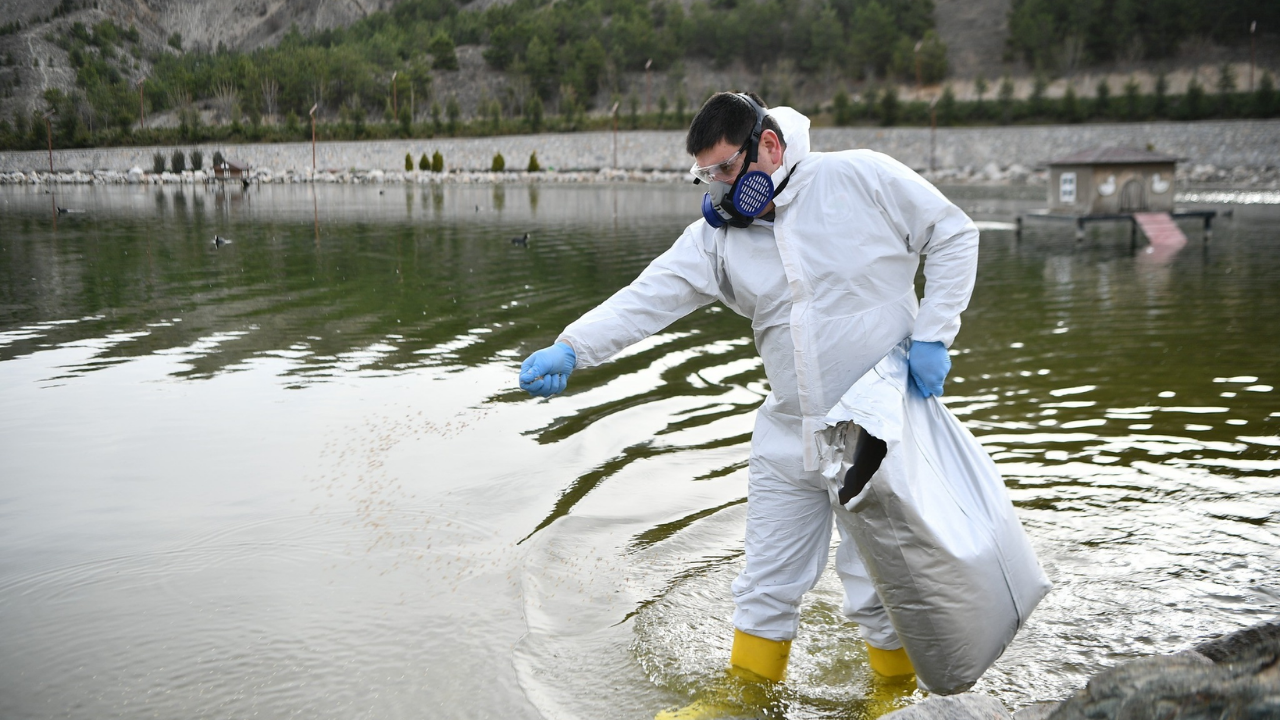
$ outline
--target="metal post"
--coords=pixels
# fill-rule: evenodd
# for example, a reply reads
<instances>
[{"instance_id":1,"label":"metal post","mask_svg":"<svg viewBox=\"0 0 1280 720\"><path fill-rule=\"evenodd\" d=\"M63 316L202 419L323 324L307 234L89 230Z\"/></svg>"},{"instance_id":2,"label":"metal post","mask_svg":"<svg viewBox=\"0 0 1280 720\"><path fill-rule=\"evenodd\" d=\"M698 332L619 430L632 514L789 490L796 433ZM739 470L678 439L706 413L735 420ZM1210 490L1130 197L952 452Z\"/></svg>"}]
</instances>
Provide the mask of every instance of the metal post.
<instances>
[{"instance_id":1,"label":"metal post","mask_svg":"<svg viewBox=\"0 0 1280 720\"><path fill-rule=\"evenodd\" d=\"M140 116L140 129L145 130L145 113L144 96L143 91L146 77L140 79L138 84L139 90Z\"/></svg>"},{"instance_id":2,"label":"metal post","mask_svg":"<svg viewBox=\"0 0 1280 720\"><path fill-rule=\"evenodd\" d=\"M615 102L610 112L613 119L613 168L618 170L617 149L617 141L618 119L617 113L620 103L621 102Z\"/></svg>"},{"instance_id":3,"label":"metal post","mask_svg":"<svg viewBox=\"0 0 1280 720\"><path fill-rule=\"evenodd\" d=\"M49 172L52 176L53 172L52 153L52 144L51 123L50 119L54 112L44 114L44 119L46 123L48 143Z\"/></svg>"},{"instance_id":4,"label":"metal post","mask_svg":"<svg viewBox=\"0 0 1280 720\"><path fill-rule=\"evenodd\" d=\"M312 176L313 180L316 172L316 123L315 114L318 107L318 102L310 109L309 113L311 120L312 138L313 162L311 168Z\"/></svg>"},{"instance_id":5,"label":"metal post","mask_svg":"<svg viewBox=\"0 0 1280 720\"><path fill-rule=\"evenodd\" d=\"M924 40L920 40L915 44L913 53L915 64L915 71L917 83L917 93L922 87L922 80L920 60L920 56L919 54Z\"/></svg>"},{"instance_id":6,"label":"metal post","mask_svg":"<svg viewBox=\"0 0 1280 720\"><path fill-rule=\"evenodd\" d=\"M1251 92L1254 91L1254 78L1255 56L1255 36L1257 23L1256 20L1251 22L1250 33L1250 63L1249 86Z\"/></svg>"},{"instance_id":7,"label":"metal post","mask_svg":"<svg viewBox=\"0 0 1280 720\"><path fill-rule=\"evenodd\" d=\"M936 135L936 110L937 96L930 102L930 118L931 122L930 135L930 146L929 167L931 172L936 170L935 159Z\"/></svg>"},{"instance_id":8,"label":"metal post","mask_svg":"<svg viewBox=\"0 0 1280 720\"><path fill-rule=\"evenodd\" d=\"M398 106L396 82L396 78L398 74L398 70L391 75L391 82L393 93L393 115L398 121Z\"/></svg>"},{"instance_id":9,"label":"metal post","mask_svg":"<svg viewBox=\"0 0 1280 720\"><path fill-rule=\"evenodd\" d=\"M646 61L644 68L645 70L646 89L645 98L645 114L647 115L651 113L650 99L650 89L651 85L650 78L650 69L652 62L651 58Z\"/></svg>"}]
</instances>

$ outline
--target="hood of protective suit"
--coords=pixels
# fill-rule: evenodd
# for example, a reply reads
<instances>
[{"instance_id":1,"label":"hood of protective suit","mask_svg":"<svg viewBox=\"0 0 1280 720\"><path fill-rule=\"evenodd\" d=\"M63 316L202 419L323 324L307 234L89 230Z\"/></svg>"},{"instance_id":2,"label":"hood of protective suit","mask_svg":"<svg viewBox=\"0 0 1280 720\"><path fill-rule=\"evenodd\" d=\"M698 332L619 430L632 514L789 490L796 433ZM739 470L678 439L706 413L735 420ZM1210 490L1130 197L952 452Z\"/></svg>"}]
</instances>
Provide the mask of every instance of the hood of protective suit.
<instances>
[{"instance_id":1,"label":"hood of protective suit","mask_svg":"<svg viewBox=\"0 0 1280 720\"><path fill-rule=\"evenodd\" d=\"M786 147L783 158L783 166L771 176L776 188L795 166L810 153L810 140L809 136L810 120L805 116L792 108L783 106L769 109L766 113L775 119L781 129Z\"/></svg>"}]
</instances>

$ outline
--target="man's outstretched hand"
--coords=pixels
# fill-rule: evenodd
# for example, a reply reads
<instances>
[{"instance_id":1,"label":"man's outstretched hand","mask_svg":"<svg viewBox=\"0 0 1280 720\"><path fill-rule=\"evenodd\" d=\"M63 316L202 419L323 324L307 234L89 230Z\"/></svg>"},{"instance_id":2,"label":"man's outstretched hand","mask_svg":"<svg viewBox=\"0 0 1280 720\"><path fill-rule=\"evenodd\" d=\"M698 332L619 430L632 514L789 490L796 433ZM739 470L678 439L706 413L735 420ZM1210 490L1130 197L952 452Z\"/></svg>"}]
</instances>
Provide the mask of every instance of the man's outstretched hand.
<instances>
[{"instance_id":1,"label":"man's outstretched hand","mask_svg":"<svg viewBox=\"0 0 1280 720\"><path fill-rule=\"evenodd\" d=\"M520 387L535 396L546 397L562 392L566 387L568 379L576 363L576 356L572 348L567 343L557 343L549 347L535 352L522 362L519 381Z\"/></svg>"},{"instance_id":2,"label":"man's outstretched hand","mask_svg":"<svg viewBox=\"0 0 1280 720\"><path fill-rule=\"evenodd\" d=\"M909 351L909 365L910 373L915 385L924 397L943 395L945 379L951 368L950 356L945 345L939 341L927 342L913 341Z\"/></svg>"}]
</instances>

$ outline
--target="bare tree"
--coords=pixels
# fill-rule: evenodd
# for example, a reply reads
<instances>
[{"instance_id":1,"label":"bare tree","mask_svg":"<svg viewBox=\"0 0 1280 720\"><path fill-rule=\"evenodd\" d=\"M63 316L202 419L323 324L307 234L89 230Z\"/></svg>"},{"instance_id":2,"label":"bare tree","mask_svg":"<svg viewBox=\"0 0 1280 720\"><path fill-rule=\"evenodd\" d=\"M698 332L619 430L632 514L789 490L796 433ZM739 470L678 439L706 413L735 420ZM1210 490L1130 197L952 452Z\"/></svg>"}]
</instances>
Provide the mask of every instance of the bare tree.
<instances>
[{"instance_id":1,"label":"bare tree","mask_svg":"<svg viewBox=\"0 0 1280 720\"><path fill-rule=\"evenodd\" d=\"M193 124L198 124L201 120L199 112L194 106L191 94L184 88L179 87L168 90L169 105L177 110L180 126L189 126Z\"/></svg>"},{"instance_id":2,"label":"bare tree","mask_svg":"<svg viewBox=\"0 0 1280 720\"><path fill-rule=\"evenodd\" d=\"M263 105L269 120L273 122L278 112L278 106L279 84L273 77L267 77L262 80L262 87Z\"/></svg>"},{"instance_id":3,"label":"bare tree","mask_svg":"<svg viewBox=\"0 0 1280 720\"><path fill-rule=\"evenodd\" d=\"M1062 68L1067 75L1073 75L1076 68L1080 63L1084 54L1084 37L1075 33L1066 37L1063 42L1062 51Z\"/></svg>"},{"instance_id":4,"label":"bare tree","mask_svg":"<svg viewBox=\"0 0 1280 720\"><path fill-rule=\"evenodd\" d=\"M168 91L170 105L177 108L183 109L191 105L192 101L190 93L183 88L178 87Z\"/></svg>"},{"instance_id":5,"label":"bare tree","mask_svg":"<svg viewBox=\"0 0 1280 720\"><path fill-rule=\"evenodd\" d=\"M215 105L221 118L225 121L229 120L233 120L233 113L238 104L238 93L234 85L229 82L222 82L215 88L214 99Z\"/></svg>"},{"instance_id":6,"label":"bare tree","mask_svg":"<svg viewBox=\"0 0 1280 720\"><path fill-rule=\"evenodd\" d=\"M324 82L320 80L316 80L313 84L313 101L318 109L317 117L323 113L324 105Z\"/></svg>"},{"instance_id":7,"label":"bare tree","mask_svg":"<svg viewBox=\"0 0 1280 720\"><path fill-rule=\"evenodd\" d=\"M1135 36L1132 40L1119 51L1119 59L1126 64L1132 65L1142 60L1146 55L1145 45L1142 36Z\"/></svg>"},{"instance_id":8,"label":"bare tree","mask_svg":"<svg viewBox=\"0 0 1280 720\"><path fill-rule=\"evenodd\" d=\"M88 126L90 134L94 131L95 120L97 119L97 114L92 104L86 100L83 96L75 96L75 107L77 112Z\"/></svg>"}]
</instances>

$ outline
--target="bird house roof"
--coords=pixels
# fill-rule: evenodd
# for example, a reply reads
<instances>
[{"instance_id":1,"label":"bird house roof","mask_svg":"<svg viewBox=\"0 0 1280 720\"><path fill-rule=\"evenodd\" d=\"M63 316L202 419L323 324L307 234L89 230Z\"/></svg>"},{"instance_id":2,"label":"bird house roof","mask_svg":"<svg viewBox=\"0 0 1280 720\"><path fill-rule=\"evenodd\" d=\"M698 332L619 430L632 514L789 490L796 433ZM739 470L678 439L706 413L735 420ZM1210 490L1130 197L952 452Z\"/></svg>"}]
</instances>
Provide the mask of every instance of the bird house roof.
<instances>
[{"instance_id":1,"label":"bird house roof","mask_svg":"<svg viewBox=\"0 0 1280 720\"><path fill-rule=\"evenodd\" d=\"M1048 162L1048 166L1069 165L1130 164L1159 164L1176 163L1179 158L1168 155L1118 146L1089 148Z\"/></svg>"}]
</instances>

